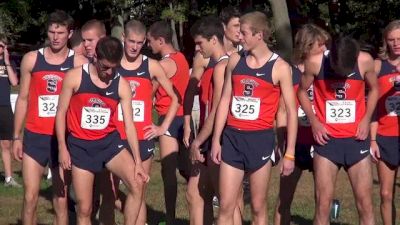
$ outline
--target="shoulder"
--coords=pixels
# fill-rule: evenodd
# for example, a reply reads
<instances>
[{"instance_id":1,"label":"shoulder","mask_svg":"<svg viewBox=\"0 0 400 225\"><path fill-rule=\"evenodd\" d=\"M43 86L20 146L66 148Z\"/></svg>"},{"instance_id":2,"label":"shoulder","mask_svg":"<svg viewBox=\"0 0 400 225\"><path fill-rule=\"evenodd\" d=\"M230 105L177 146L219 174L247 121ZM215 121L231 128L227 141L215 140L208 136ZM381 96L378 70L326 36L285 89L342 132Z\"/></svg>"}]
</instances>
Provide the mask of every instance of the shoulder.
<instances>
[{"instance_id":1,"label":"shoulder","mask_svg":"<svg viewBox=\"0 0 400 225\"><path fill-rule=\"evenodd\" d=\"M233 67L231 66L236 66L236 65L239 61L241 57L238 53L234 53L229 57L228 66Z\"/></svg>"},{"instance_id":2,"label":"shoulder","mask_svg":"<svg viewBox=\"0 0 400 225\"><path fill-rule=\"evenodd\" d=\"M363 71L375 70L375 67L374 60L370 54L366 52L361 51L359 54L358 58L357 62L358 60L359 69Z\"/></svg>"},{"instance_id":3,"label":"shoulder","mask_svg":"<svg viewBox=\"0 0 400 225\"><path fill-rule=\"evenodd\" d=\"M36 61L37 57L37 55L38 51L36 49L35 51L31 51L25 54L22 59L21 66L22 67L27 69L30 70L32 69Z\"/></svg>"},{"instance_id":4,"label":"shoulder","mask_svg":"<svg viewBox=\"0 0 400 225\"><path fill-rule=\"evenodd\" d=\"M274 68L281 69L290 69L290 65L283 59L280 57L278 57L275 62L274 64Z\"/></svg>"},{"instance_id":5,"label":"shoulder","mask_svg":"<svg viewBox=\"0 0 400 225\"><path fill-rule=\"evenodd\" d=\"M218 72L225 71L226 68L228 64L228 60L230 59L226 58L228 59L224 59L217 63L214 68L214 71Z\"/></svg>"},{"instance_id":6,"label":"shoulder","mask_svg":"<svg viewBox=\"0 0 400 225\"><path fill-rule=\"evenodd\" d=\"M79 55L75 54L74 57L74 66L77 67L75 66L80 66L86 63L88 63L88 59L82 55Z\"/></svg>"}]
</instances>

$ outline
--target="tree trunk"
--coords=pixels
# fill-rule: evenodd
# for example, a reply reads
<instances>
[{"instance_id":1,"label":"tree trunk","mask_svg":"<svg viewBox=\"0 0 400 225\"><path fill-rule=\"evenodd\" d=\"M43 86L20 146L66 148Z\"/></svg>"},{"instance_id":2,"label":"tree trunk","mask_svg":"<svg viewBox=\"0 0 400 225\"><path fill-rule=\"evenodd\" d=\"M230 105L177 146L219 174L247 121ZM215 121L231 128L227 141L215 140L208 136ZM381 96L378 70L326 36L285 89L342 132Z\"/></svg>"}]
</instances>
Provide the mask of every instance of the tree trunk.
<instances>
[{"instance_id":1,"label":"tree trunk","mask_svg":"<svg viewBox=\"0 0 400 225\"><path fill-rule=\"evenodd\" d=\"M277 47L276 51L281 57L288 61L290 61L293 46L291 29L287 5L285 0L269 0L271 5L272 10L274 19L273 19L275 30L276 37L277 41Z\"/></svg>"},{"instance_id":2,"label":"tree trunk","mask_svg":"<svg viewBox=\"0 0 400 225\"><path fill-rule=\"evenodd\" d=\"M179 45L177 38L177 35L175 25L176 23L174 19L171 19L171 23L172 33L173 34L172 39L173 46L178 50L180 50ZM172 12L173 10L172 1L171 3L170 1L169 6L171 10Z\"/></svg>"}]
</instances>

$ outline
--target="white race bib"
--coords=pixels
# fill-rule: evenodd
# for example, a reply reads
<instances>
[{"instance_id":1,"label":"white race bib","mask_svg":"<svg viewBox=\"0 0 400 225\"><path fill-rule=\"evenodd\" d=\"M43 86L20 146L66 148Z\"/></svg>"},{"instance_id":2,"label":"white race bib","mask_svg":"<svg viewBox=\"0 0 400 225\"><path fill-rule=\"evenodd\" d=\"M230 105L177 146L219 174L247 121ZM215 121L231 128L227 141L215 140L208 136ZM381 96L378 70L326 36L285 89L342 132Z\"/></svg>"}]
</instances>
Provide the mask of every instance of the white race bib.
<instances>
[{"instance_id":1,"label":"white race bib","mask_svg":"<svg viewBox=\"0 0 400 225\"><path fill-rule=\"evenodd\" d=\"M258 119L259 115L260 107L260 99L258 98L251 97L237 96L233 96L232 101L231 108L231 112L234 117L238 119L247 120L254 120Z\"/></svg>"},{"instance_id":2,"label":"white race bib","mask_svg":"<svg viewBox=\"0 0 400 225\"><path fill-rule=\"evenodd\" d=\"M388 96L385 102L385 106L387 113L388 116L399 116L400 114L400 95L395 95L397 96Z\"/></svg>"},{"instance_id":3,"label":"white race bib","mask_svg":"<svg viewBox=\"0 0 400 225\"><path fill-rule=\"evenodd\" d=\"M38 107L39 117L55 117L58 104L58 100L59 96L57 95L42 95L38 97Z\"/></svg>"},{"instance_id":4,"label":"white race bib","mask_svg":"<svg viewBox=\"0 0 400 225\"><path fill-rule=\"evenodd\" d=\"M104 129L108 126L110 119L110 113L111 113L109 108L93 107L83 107L82 109L81 122L81 127L85 129L94 130L99 130Z\"/></svg>"},{"instance_id":5,"label":"white race bib","mask_svg":"<svg viewBox=\"0 0 400 225\"><path fill-rule=\"evenodd\" d=\"M136 122L143 122L144 120L144 113L145 105L144 101L142 101L132 100L133 116L133 121ZM118 119L119 121L123 121L123 117L121 104L118 104Z\"/></svg>"},{"instance_id":6,"label":"white race bib","mask_svg":"<svg viewBox=\"0 0 400 225\"><path fill-rule=\"evenodd\" d=\"M354 100L329 100L327 101L326 102L326 123L354 123L355 121L356 104Z\"/></svg>"}]
</instances>

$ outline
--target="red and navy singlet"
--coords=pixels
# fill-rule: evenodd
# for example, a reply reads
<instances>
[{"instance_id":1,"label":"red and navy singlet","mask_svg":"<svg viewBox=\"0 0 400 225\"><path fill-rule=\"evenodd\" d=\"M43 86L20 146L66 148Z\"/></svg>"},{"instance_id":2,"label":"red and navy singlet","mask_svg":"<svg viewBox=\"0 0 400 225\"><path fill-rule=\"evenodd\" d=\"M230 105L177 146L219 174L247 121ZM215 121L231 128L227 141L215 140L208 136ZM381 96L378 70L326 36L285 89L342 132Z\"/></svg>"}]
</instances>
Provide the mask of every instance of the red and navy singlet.
<instances>
[{"instance_id":1,"label":"red and navy singlet","mask_svg":"<svg viewBox=\"0 0 400 225\"><path fill-rule=\"evenodd\" d=\"M274 124L273 124L279 103L280 93L280 87L273 84L272 77L272 69L276 61L279 57L277 54L273 53L270 59L262 67L255 69L250 68L247 64L245 54L243 54L232 72L232 98L230 104L230 108L227 120L227 125L236 129L243 130L263 130L273 128Z\"/></svg>"},{"instance_id":2,"label":"red and navy singlet","mask_svg":"<svg viewBox=\"0 0 400 225\"><path fill-rule=\"evenodd\" d=\"M92 81L89 74L89 64L84 64L82 67L82 77L79 89L75 92L71 98L67 114L67 127L71 135L77 138L85 140L98 140L106 136L116 130L114 119L114 113L116 112L119 101L119 97L118 90L120 78L119 74L116 74L107 88L98 88Z\"/></svg>"},{"instance_id":3,"label":"red and navy singlet","mask_svg":"<svg viewBox=\"0 0 400 225\"><path fill-rule=\"evenodd\" d=\"M121 66L115 70L129 82L131 88L132 94L133 121L137 131L138 140L145 140L144 135L144 127L152 124L152 79L150 75L149 68L149 61L147 56L142 55L142 62L138 68L134 70L127 70ZM118 111L115 115L115 118L117 129L121 136L121 139L126 139L126 136L122 112L120 104L118 106Z\"/></svg>"},{"instance_id":4,"label":"red and navy singlet","mask_svg":"<svg viewBox=\"0 0 400 225\"><path fill-rule=\"evenodd\" d=\"M44 48L42 48L37 51L37 56L35 64L32 70L29 91L27 114L25 128L30 131L36 133L48 135L55 135L55 117L58 104L58 98L61 91L63 79L67 70L74 67L74 50L69 50L67 58L62 64L56 65L50 64L46 62L44 54Z\"/></svg>"},{"instance_id":5,"label":"red and navy singlet","mask_svg":"<svg viewBox=\"0 0 400 225\"><path fill-rule=\"evenodd\" d=\"M182 100L179 107L176 116L183 116L183 102L186 89L188 85L189 79L189 66L187 61L184 55L180 51L175 53L171 53L163 57L166 58L170 58L175 62L177 69L176 73L170 78L170 80L177 91L180 97L177 98ZM166 115L171 104L171 100L165 90L160 86L156 93L156 100L155 107L159 115Z\"/></svg>"},{"instance_id":6,"label":"red and navy singlet","mask_svg":"<svg viewBox=\"0 0 400 225\"><path fill-rule=\"evenodd\" d=\"M309 120L301 106L299 101L296 97L296 103L298 119L298 127L297 138L296 142L302 144L313 144L314 140ZM302 72L296 67L292 67L292 79L294 87L295 93L298 91L299 86L302 74ZM308 90L307 89L307 94L312 104L312 107L314 111L313 100L313 86L312 84Z\"/></svg>"},{"instance_id":7,"label":"red and navy singlet","mask_svg":"<svg viewBox=\"0 0 400 225\"><path fill-rule=\"evenodd\" d=\"M199 126L201 127L204 124L205 120L210 112L212 107L213 95L214 88L213 81L212 77L213 79L214 68L218 62L222 60L227 59L230 57L226 55L224 55L216 61L214 59L210 58L209 62L201 78L199 85L199 92L200 114L200 122Z\"/></svg>"},{"instance_id":8,"label":"red and navy singlet","mask_svg":"<svg viewBox=\"0 0 400 225\"><path fill-rule=\"evenodd\" d=\"M386 60L382 61L381 69L378 75L379 95L379 99L377 105L377 111L378 127L377 134L384 136L399 136L400 132L399 121L400 117L400 72L395 69L397 68Z\"/></svg>"},{"instance_id":9,"label":"red and navy singlet","mask_svg":"<svg viewBox=\"0 0 400 225\"><path fill-rule=\"evenodd\" d=\"M357 64L353 71L345 77L343 78L336 76L330 65L329 55L327 53L323 58L320 72L314 81L314 104L317 117L327 130L330 136L337 138L350 138L356 135L358 125L360 121L365 114L366 109L365 94L365 81L361 75Z\"/></svg>"}]
</instances>

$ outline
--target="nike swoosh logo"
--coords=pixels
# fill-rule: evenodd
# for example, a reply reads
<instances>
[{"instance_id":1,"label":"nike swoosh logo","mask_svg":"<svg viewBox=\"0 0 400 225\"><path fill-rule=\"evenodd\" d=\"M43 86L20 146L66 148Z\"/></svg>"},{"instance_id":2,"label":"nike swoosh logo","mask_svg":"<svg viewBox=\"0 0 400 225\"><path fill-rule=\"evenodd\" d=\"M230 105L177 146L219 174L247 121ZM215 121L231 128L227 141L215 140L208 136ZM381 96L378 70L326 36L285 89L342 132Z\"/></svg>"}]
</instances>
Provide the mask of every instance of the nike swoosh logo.
<instances>
[{"instance_id":1,"label":"nike swoosh logo","mask_svg":"<svg viewBox=\"0 0 400 225\"><path fill-rule=\"evenodd\" d=\"M122 145L118 145L118 148L122 148L124 146Z\"/></svg>"},{"instance_id":2,"label":"nike swoosh logo","mask_svg":"<svg viewBox=\"0 0 400 225\"><path fill-rule=\"evenodd\" d=\"M61 67L60 70L63 71L71 69L67 67L68 68Z\"/></svg>"},{"instance_id":3,"label":"nike swoosh logo","mask_svg":"<svg viewBox=\"0 0 400 225\"><path fill-rule=\"evenodd\" d=\"M265 156L265 158L263 155L262 160L264 161L268 159L269 157L270 159L270 154L269 156Z\"/></svg>"},{"instance_id":4,"label":"nike swoosh logo","mask_svg":"<svg viewBox=\"0 0 400 225\"><path fill-rule=\"evenodd\" d=\"M106 92L107 97L109 95L111 95L115 92Z\"/></svg>"},{"instance_id":5,"label":"nike swoosh logo","mask_svg":"<svg viewBox=\"0 0 400 225\"><path fill-rule=\"evenodd\" d=\"M256 76L264 76L266 74L264 73L256 73Z\"/></svg>"},{"instance_id":6,"label":"nike swoosh logo","mask_svg":"<svg viewBox=\"0 0 400 225\"><path fill-rule=\"evenodd\" d=\"M144 74L146 72L138 72L137 75L140 76Z\"/></svg>"},{"instance_id":7,"label":"nike swoosh logo","mask_svg":"<svg viewBox=\"0 0 400 225\"><path fill-rule=\"evenodd\" d=\"M371 150L360 150L360 154L364 154L370 151Z\"/></svg>"},{"instance_id":8,"label":"nike swoosh logo","mask_svg":"<svg viewBox=\"0 0 400 225\"><path fill-rule=\"evenodd\" d=\"M154 148L148 148L147 151L149 152L153 152L154 150Z\"/></svg>"},{"instance_id":9,"label":"nike swoosh logo","mask_svg":"<svg viewBox=\"0 0 400 225\"><path fill-rule=\"evenodd\" d=\"M357 73L353 72L349 74L348 77L350 77L356 74Z\"/></svg>"}]
</instances>

